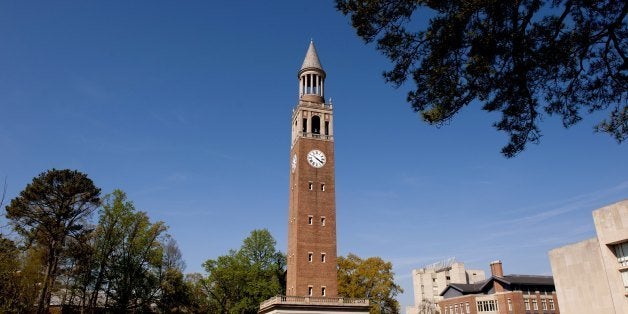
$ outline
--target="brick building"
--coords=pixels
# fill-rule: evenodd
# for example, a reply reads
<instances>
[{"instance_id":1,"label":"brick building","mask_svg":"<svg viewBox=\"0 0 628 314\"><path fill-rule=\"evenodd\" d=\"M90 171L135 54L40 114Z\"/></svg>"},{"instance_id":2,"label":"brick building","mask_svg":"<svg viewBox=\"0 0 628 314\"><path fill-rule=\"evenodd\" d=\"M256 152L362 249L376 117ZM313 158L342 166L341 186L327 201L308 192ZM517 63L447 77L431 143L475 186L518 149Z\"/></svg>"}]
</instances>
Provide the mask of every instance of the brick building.
<instances>
[{"instance_id":1,"label":"brick building","mask_svg":"<svg viewBox=\"0 0 628 314\"><path fill-rule=\"evenodd\" d=\"M560 313L552 276L520 275L504 275L501 261L496 261L491 264L491 278L472 284L461 284L451 283L440 295L444 298L439 303L439 307L442 314L534 314L539 313L556 314Z\"/></svg>"}]
</instances>

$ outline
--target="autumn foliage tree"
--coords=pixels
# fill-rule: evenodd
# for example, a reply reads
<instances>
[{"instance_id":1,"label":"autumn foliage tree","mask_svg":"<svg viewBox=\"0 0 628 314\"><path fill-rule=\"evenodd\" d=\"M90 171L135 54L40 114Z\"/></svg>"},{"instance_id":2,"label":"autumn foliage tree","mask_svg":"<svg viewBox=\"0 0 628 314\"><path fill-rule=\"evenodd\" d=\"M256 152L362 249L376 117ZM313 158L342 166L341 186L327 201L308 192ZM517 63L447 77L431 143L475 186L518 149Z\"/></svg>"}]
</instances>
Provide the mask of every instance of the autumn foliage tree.
<instances>
[{"instance_id":1,"label":"autumn foliage tree","mask_svg":"<svg viewBox=\"0 0 628 314\"><path fill-rule=\"evenodd\" d=\"M363 259L354 254L350 254L345 257L339 256L337 260L338 266L338 292L339 296L351 298L368 298L371 302L371 308L370 313L376 314L387 313L399 313L400 309L399 303L395 298L398 293L402 293L403 289L394 282L394 274L392 271L392 263L386 262L379 257L372 257Z\"/></svg>"},{"instance_id":2,"label":"autumn foliage tree","mask_svg":"<svg viewBox=\"0 0 628 314\"><path fill-rule=\"evenodd\" d=\"M510 141L501 150L506 157L512 157L522 151L528 143L538 143L541 136L539 124L544 114L560 116L564 127L569 127L582 120L582 115L600 111L606 112L609 116L597 125L596 130L610 134L619 144L628 138L628 25L626 21L628 2L617 0L588 1L582 0L530 0L514 1L492 0L336 0L336 8L349 18L358 35L367 42L377 42L377 47L393 64L392 69L384 73L385 80L397 87L409 80L414 80L414 88L408 93L407 100L428 124L440 126L448 122L463 108L473 103L481 103L484 111L501 113L501 118L492 125L510 136ZM427 21L427 27L421 27L423 20Z\"/></svg>"}]
</instances>

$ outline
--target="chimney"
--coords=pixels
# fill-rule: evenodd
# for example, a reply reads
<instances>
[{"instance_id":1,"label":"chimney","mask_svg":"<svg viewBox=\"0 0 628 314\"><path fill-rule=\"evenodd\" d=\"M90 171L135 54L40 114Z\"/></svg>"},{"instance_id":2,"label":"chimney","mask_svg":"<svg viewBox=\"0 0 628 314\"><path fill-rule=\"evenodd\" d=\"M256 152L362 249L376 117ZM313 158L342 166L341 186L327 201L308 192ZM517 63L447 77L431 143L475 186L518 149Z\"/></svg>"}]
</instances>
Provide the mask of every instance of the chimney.
<instances>
[{"instance_id":1,"label":"chimney","mask_svg":"<svg viewBox=\"0 0 628 314\"><path fill-rule=\"evenodd\" d=\"M502 264L501 260L497 260L490 263L491 275L495 277L503 277L503 271Z\"/></svg>"}]
</instances>

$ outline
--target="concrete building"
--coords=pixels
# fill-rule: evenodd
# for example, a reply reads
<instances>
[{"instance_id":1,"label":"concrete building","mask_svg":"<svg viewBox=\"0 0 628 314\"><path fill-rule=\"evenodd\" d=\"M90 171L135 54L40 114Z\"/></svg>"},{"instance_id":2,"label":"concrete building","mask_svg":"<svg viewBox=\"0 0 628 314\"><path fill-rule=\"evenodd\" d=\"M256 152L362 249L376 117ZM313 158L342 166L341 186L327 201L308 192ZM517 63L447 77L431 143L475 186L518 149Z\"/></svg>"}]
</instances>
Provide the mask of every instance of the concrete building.
<instances>
[{"instance_id":1,"label":"concrete building","mask_svg":"<svg viewBox=\"0 0 628 314\"><path fill-rule=\"evenodd\" d=\"M491 278L472 284L461 284L451 283L440 295L444 298L439 302L440 314L542 314L556 314L560 313L552 276L522 275L504 275L501 261L491 262Z\"/></svg>"},{"instance_id":2,"label":"concrete building","mask_svg":"<svg viewBox=\"0 0 628 314\"><path fill-rule=\"evenodd\" d=\"M549 256L553 275L555 279L559 304L564 313L572 313L621 314L628 313L628 199L593 211L593 218L597 237L555 249L549 252Z\"/></svg>"},{"instance_id":3,"label":"concrete building","mask_svg":"<svg viewBox=\"0 0 628 314\"><path fill-rule=\"evenodd\" d=\"M369 299L352 299L338 297L336 234L334 133L332 103L325 103L324 92L326 74L322 67L313 42L310 42L303 64L298 73L299 87L299 100L293 111L290 125L292 137L290 154L288 224L287 272L286 296L277 296L263 302L260 306L259 314L334 313L369 313Z\"/></svg>"},{"instance_id":4,"label":"concrete building","mask_svg":"<svg viewBox=\"0 0 628 314\"><path fill-rule=\"evenodd\" d=\"M443 299L439 294L451 283L470 284L485 280L485 271L477 269L465 269L464 263L455 261L452 257L450 259L425 266L421 268L412 270L412 276L415 306L408 306L406 309L406 314L419 314L422 309L428 309L431 305L435 310L439 301Z\"/></svg>"}]
</instances>

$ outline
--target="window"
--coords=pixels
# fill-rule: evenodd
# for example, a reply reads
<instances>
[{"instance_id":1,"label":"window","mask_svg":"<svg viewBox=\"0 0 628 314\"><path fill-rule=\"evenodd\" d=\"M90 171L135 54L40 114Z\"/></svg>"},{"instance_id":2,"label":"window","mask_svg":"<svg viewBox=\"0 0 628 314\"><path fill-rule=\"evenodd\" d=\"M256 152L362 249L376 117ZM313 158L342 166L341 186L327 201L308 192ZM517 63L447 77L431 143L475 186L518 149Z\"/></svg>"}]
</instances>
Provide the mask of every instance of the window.
<instances>
[{"instance_id":1,"label":"window","mask_svg":"<svg viewBox=\"0 0 628 314\"><path fill-rule=\"evenodd\" d=\"M546 299L543 299L541 300L542 310L547 310L547 303Z\"/></svg>"},{"instance_id":2,"label":"window","mask_svg":"<svg viewBox=\"0 0 628 314\"><path fill-rule=\"evenodd\" d=\"M313 217L312 215L308 215L308 224L311 225L313 224Z\"/></svg>"},{"instance_id":3,"label":"window","mask_svg":"<svg viewBox=\"0 0 628 314\"><path fill-rule=\"evenodd\" d=\"M303 129L302 127L302 132L305 133L307 132L307 118L303 118L302 123Z\"/></svg>"},{"instance_id":4,"label":"window","mask_svg":"<svg viewBox=\"0 0 628 314\"><path fill-rule=\"evenodd\" d=\"M530 310L530 303L529 299L524 299L524 304L525 310Z\"/></svg>"},{"instance_id":5,"label":"window","mask_svg":"<svg viewBox=\"0 0 628 314\"><path fill-rule=\"evenodd\" d=\"M626 294L627 292L628 294L628 269L627 269L620 271L622 279L624 284Z\"/></svg>"},{"instance_id":6,"label":"window","mask_svg":"<svg viewBox=\"0 0 628 314\"><path fill-rule=\"evenodd\" d=\"M458 304L454 305L454 313L457 314L458 314L458 305L456 305Z\"/></svg>"},{"instance_id":7,"label":"window","mask_svg":"<svg viewBox=\"0 0 628 314\"><path fill-rule=\"evenodd\" d=\"M538 300L534 299L532 301L533 310L538 310L538 306L537 301Z\"/></svg>"},{"instance_id":8,"label":"window","mask_svg":"<svg viewBox=\"0 0 628 314\"><path fill-rule=\"evenodd\" d=\"M511 311L513 310L512 300L510 299L507 300L508 306L508 310Z\"/></svg>"},{"instance_id":9,"label":"window","mask_svg":"<svg viewBox=\"0 0 628 314\"><path fill-rule=\"evenodd\" d=\"M313 257L313 253L312 252L308 252L308 262L312 262Z\"/></svg>"},{"instance_id":10,"label":"window","mask_svg":"<svg viewBox=\"0 0 628 314\"><path fill-rule=\"evenodd\" d=\"M466 313L469 314L470 312L470 306L469 302L466 302Z\"/></svg>"},{"instance_id":11,"label":"window","mask_svg":"<svg viewBox=\"0 0 628 314\"><path fill-rule=\"evenodd\" d=\"M326 253L321 253L321 262L324 263L326 262Z\"/></svg>"},{"instance_id":12,"label":"window","mask_svg":"<svg viewBox=\"0 0 628 314\"><path fill-rule=\"evenodd\" d=\"M321 183L321 191L325 191L325 184L323 183Z\"/></svg>"},{"instance_id":13,"label":"window","mask_svg":"<svg viewBox=\"0 0 628 314\"><path fill-rule=\"evenodd\" d=\"M554 304L554 300L553 299L549 299L549 309L551 310L555 310Z\"/></svg>"},{"instance_id":14,"label":"window","mask_svg":"<svg viewBox=\"0 0 628 314\"><path fill-rule=\"evenodd\" d=\"M620 272L625 289L625 292L628 293L628 246L628 242L618 244L614 245L615 254L619 263L621 267L625 267L626 269L622 269Z\"/></svg>"},{"instance_id":15,"label":"window","mask_svg":"<svg viewBox=\"0 0 628 314\"><path fill-rule=\"evenodd\" d=\"M624 267L628 267L628 242L624 242L616 245L614 245L615 249L615 254L620 265Z\"/></svg>"},{"instance_id":16,"label":"window","mask_svg":"<svg viewBox=\"0 0 628 314\"><path fill-rule=\"evenodd\" d=\"M326 296L326 287L322 287L321 290L321 294L322 296Z\"/></svg>"},{"instance_id":17,"label":"window","mask_svg":"<svg viewBox=\"0 0 628 314\"><path fill-rule=\"evenodd\" d=\"M313 287L312 286L308 286L308 296L312 296L313 291Z\"/></svg>"},{"instance_id":18,"label":"window","mask_svg":"<svg viewBox=\"0 0 628 314\"><path fill-rule=\"evenodd\" d=\"M313 184L314 183L310 182L308 184L308 189L311 190L313 189Z\"/></svg>"},{"instance_id":19,"label":"window","mask_svg":"<svg viewBox=\"0 0 628 314\"><path fill-rule=\"evenodd\" d=\"M477 301L477 306L478 312L491 311L496 311L498 310L497 306L497 302L494 300L487 300L483 301Z\"/></svg>"},{"instance_id":20,"label":"window","mask_svg":"<svg viewBox=\"0 0 628 314\"><path fill-rule=\"evenodd\" d=\"M323 215L321 218L321 225L324 226L325 226L326 219Z\"/></svg>"}]
</instances>

